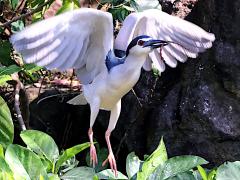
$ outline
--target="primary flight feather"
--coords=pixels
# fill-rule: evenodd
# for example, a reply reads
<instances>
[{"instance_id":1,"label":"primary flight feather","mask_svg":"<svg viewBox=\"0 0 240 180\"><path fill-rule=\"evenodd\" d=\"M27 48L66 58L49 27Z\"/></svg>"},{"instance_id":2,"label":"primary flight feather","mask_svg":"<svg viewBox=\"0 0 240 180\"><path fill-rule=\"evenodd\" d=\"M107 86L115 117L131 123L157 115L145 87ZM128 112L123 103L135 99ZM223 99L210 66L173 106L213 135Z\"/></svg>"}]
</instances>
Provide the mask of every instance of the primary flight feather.
<instances>
[{"instance_id":1,"label":"primary flight feather","mask_svg":"<svg viewBox=\"0 0 240 180\"><path fill-rule=\"evenodd\" d=\"M117 170L116 162L112 150L110 140L110 135L115 127L121 111L121 98L132 89L139 79L142 67L146 70L151 70L152 66L156 67L162 73L165 69L165 64L171 67L176 67L178 61L185 62L188 57L196 58L199 53L204 51L212 46L212 42L216 39L214 35L191 23L176 17L167 14L159 10L152 9L139 13L131 13L125 20L115 41L113 35L113 23L112 14L98 10L81 8L77 10L71 11L36 23L27 27L22 31L12 36L10 40L16 50L22 54L23 58L26 63L35 63L50 69L57 68L61 70L65 70L71 68L75 69L78 77L83 85L83 93L70 101L71 104L82 104L89 103L91 111L90 120L90 127L88 133L91 145L90 150L91 163L95 166L98 163L97 158L96 150L93 143L93 132L92 128L100 109L111 111L109 123L105 136L109 152L109 156L103 164L105 164L109 161L111 168L116 174Z\"/></svg>"}]
</instances>

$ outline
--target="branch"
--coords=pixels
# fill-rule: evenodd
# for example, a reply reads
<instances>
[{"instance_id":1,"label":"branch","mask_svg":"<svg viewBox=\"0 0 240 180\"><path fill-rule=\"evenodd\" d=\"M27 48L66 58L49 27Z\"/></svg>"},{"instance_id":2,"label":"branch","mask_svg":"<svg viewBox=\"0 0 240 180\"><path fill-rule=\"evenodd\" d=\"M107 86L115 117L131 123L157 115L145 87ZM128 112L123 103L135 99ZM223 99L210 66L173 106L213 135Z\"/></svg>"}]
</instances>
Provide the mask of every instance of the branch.
<instances>
[{"instance_id":1,"label":"branch","mask_svg":"<svg viewBox=\"0 0 240 180\"><path fill-rule=\"evenodd\" d=\"M21 82L18 77L18 75L19 74L15 73L13 74L12 75L12 79L16 81L17 85L16 83L15 90L15 100L14 107L17 114L17 117L21 130L26 130L26 128L22 115L20 108L20 90L24 88L23 84Z\"/></svg>"},{"instance_id":2,"label":"branch","mask_svg":"<svg viewBox=\"0 0 240 180\"><path fill-rule=\"evenodd\" d=\"M48 4L54 0L49 0L43 4L39 6L35 9L31 11L16 17L15 17L11 20L7 22L2 24L1 26L0 24L0 27L5 27L9 26L12 22L14 22L23 18L25 18L30 15L31 15L40 10L40 9Z\"/></svg>"}]
</instances>

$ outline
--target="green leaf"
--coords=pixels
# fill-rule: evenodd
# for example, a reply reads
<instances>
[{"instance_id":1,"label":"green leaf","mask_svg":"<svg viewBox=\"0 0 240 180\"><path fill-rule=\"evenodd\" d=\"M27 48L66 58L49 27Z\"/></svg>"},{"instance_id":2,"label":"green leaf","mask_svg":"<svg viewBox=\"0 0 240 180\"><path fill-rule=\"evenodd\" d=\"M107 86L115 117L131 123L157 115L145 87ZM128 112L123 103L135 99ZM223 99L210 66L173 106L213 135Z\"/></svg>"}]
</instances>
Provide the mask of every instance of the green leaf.
<instances>
[{"instance_id":1,"label":"green leaf","mask_svg":"<svg viewBox=\"0 0 240 180\"><path fill-rule=\"evenodd\" d=\"M11 170L6 162L3 157L0 157L0 179L3 180L14 180L12 171Z\"/></svg>"},{"instance_id":2,"label":"green leaf","mask_svg":"<svg viewBox=\"0 0 240 180\"><path fill-rule=\"evenodd\" d=\"M61 179L74 180L84 179L85 180L92 180L95 174L95 172L93 168L87 167L77 167L69 171L62 176L61 175Z\"/></svg>"},{"instance_id":3,"label":"green leaf","mask_svg":"<svg viewBox=\"0 0 240 180\"><path fill-rule=\"evenodd\" d=\"M102 163L107 159L108 155L108 150L105 148L98 148L97 146L97 151L98 163L95 167L94 170L95 168L95 172L99 172L107 168L107 164L104 166L102 166ZM90 163L90 154L88 151L86 158L86 162L89 167L91 166Z\"/></svg>"},{"instance_id":4,"label":"green leaf","mask_svg":"<svg viewBox=\"0 0 240 180\"><path fill-rule=\"evenodd\" d=\"M0 86L5 85L7 81L12 80L11 76L9 75L1 75L0 78Z\"/></svg>"},{"instance_id":5,"label":"green leaf","mask_svg":"<svg viewBox=\"0 0 240 180\"><path fill-rule=\"evenodd\" d=\"M79 7L79 3L73 0L69 1L70 0L66 0L65 2L64 0L62 7L57 11L56 15L58 15L68 11L72 11L72 10L80 8Z\"/></svg>"},{"instance_id":6,"label":"green leaf","mask_svg":"<svg viewBox=\"0 0 240 180\"><path fill-rule=\"evenodd\" d=\"M197 165L207 164L208 162L204 159L200 157L196 156L188 155L184 155L182 156L178 156L171 158L166 161L162 171L162 179L166 179L170 177L176 176L179 173L185 172L190 170L193 168L199 166Z\"/></svg>"},{"instance_id":7,"label":"green leaf","mask_svg":"<svg viewBox=\"0 0 240 180\"><path fill-rule=\"evenodd\" d=\"M32 150L38 154L40 155L44 155L47 159L53 163L56 161L59 155L59 151L57 146L55 142L52 137L45 133L35 130L24 130L26 131L22 131L20 135L25 144Z\"/></svg>"},{"instance_id":8,"label":"green leaf","mask_svg":"<svg viewBox=\"0 0 240 180\"><path fill-rule=\"evenodd\" d=\"M97 175L99 179L128 179L125 175L118 171L117 172L117 177L115 177L115 176L111 169L107 169L105 170L104 170L96 174Z\"/></svg>"},{"instance_id":9,"label":"green leaf","mask_svg":"<svg viewBox=\"0 0 240 180\"><path fill-rule=\"evenodd\" d=\"M0 145L1 143L4 148L8 147L7 146L7 145L13 142L14 128L12 120L10 111L6 103L3 99L4 98L0 97Z\"/></svg>"},{"instance_id":10,"label":"green leaf","mask_svg":"<svg viewBox=\"0 0 240 180\"><path fill-rule=\"evenodd\" d=\"M45 168L42 163L39 157L31 151L30 150L19 145L15 145L11 144L12 145L9 145L6 151L5 156L6 161L13 172L14 174L14 179L19 180L25 179L29 180L32 179L36 179L36 177L40 177L41 176L46 177L47 175Z\"/></svg>"},{"instance_id":11,"label":"green leaf","mask_svg":"<svg viewBox=\"0 0 240 180\"><path fill-rule=\"evenodd\" d=\"M214 168L211 172L210 170L210 173L208 175L207 180L215 180L215 179L217 172Z\"/></svg>"},{"instance_id":12,"label":"green leaf","mask_svg":"<svg viewBox=\"0 0 240 180\"><path fill-rule=\"evenodd\" d=\"M23 67L24 70L28 72L27 73L31 74L37 71L38 71L43 68L43 67L35 65L36 64L30 63L32 64L24 64Z\"/></svg>"},{"instance_id":13,"label":"green leaf","mask_svg":"<svg viewBox=\"0 0 240 180\"><path fill-rule=\"evenodd\" d=\"M22 68L16 65L9 65L11 66L4 67L0 67L0 76L5 75L12 75L14 73L19 72Z\"/></svg>"},{"instance_id":14,"label":"green leaf","mask_svg":"<svg viewBox=\"0 0 240 180\"><path fill-rule=\"evenodd\" d=\"M11 31L14 33L18 33L16 32L20 31L24 29L24 24L22 20L17 20L19 21L16 21L12 23L11 24Z\"/></svg>"},{"instance_id":15,"label":"green leaf","mask_svg":"<svg viewBox=\"0 0 240 180\"><path fill-rule=\"evenodd\" d=\"M90 147L90 143L82 143L84 144L77 145L70 148L62 152L64 153L60 155L58 160L56 164L55 172L59 172L58 171L60 167L63 163L77 154L82 151L89 147Z\"/></svg>"},{"instance_id":16,"label":"green leaf","mask_svg":"<svg viewBox=\"0 0 240 180\"><path fill-rule=\"evenodd\" d=\"M8 66L14 63L14 60L12 60L11 55L11 45L9 41L6 41L0 40L0 63L3 65Z\"/></svg>"},{"instance_id":17,"label":"green leaf","mask_svg":"<svg viewBox=\"0 0 240 180\"><path fill-rule=\"evenodd\" d=\"M155 151L145 160L142 166L142 170L137 174L137 178L140 179L145 179L150 176L150 174L154 172L159 166L164 164L167 159L168 159L167 154L166 148L162 138L159 145Z\"/></svg>"},{"instance_id":18,"label":"green leaf","mask_svg":"<svg viewBox=\"0 0 240 180\"><path fill-rule=\"evenodd\" d=\"M10 6L11 4L12 9L15 9L17 6L19 1L17 0L9 0Z\"/></svg>"},{"instance_id":19,"label":"green leaf","mask_svg":"<svg viewBox=\"0 0 240 180\"><path fill-rule=\"evenodd\" d=\"M4 152L3 147L0 143L0 157L4 158Z\"/></svg>"},{"instance_id":20,"label":"green leaf","mask_svg":"<svg viewBox=\"0 0 240 180\"><path fill-rule=\"evenodd\" d=\"M227 162L223 164L217 169L216 180L239 180L240 170L240 161L237 161L233 162Z\"/></svg>"},{"instance_id":21,"label":"green leaf","mask_svg":"<svg viewBox=\"0 0 240 180\"><path fill-rule=\"evenodd\" d=\"M132 178L140 169L140 165L144 162L142 161L138 158L138 155L137 157L133 151L132 153L131 153L127 156L126 165L126 171L129 178Z\"/></svg>"},{"instance_id":22,"label":"green leaf","mask_svg":"<svg viewBox=\"0 0 240 180\"><path fill-rule=\"evenodd\" d=\"M180 173L173 177L166 179L169 180L196 180L193 174L191 174L193 173L189 171L187 172Z\"/></svg>"},{"instance_id":23,"label":"green leaf","mask_svg":"<svg viewBox=\"0 0 240 180\"><path fill-rule=\"evenodd\" d=\"M59 176L57 174L53 174L51 173L49 174L48 175L48 180L60 180Z\"/></svg>"},{"instance_id":24,"label":"green leaf","mask_svg":"<svg viewBox=\"0 0 240 180\"><path fill-rule=\"evenodd\" d=\"M205 170L199 165L198 167L197 165L197 168L203 180L208 180L207 174Z\"/></svg>"}]
</instances>

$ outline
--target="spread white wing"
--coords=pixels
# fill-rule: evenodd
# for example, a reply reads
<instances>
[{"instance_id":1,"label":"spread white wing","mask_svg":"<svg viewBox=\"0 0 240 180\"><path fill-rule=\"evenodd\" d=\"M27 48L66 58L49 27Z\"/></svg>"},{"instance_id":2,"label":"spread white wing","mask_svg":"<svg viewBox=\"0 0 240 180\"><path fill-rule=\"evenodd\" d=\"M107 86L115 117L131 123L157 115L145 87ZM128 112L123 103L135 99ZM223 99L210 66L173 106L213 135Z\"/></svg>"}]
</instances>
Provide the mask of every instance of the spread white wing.
<instances>
[{"instance_id":1,"label":"spread white wing","mask_svg":"<svg viewBox=\"0 0 240 180\"><path fill-rule=\"evenodd\" d=\"M49 69L57 68L63 70L70 68L74 68L77 69L77 73L82 83L86 84L92 81L105 67L105 58L109 50L113 48L113 28L112 15L109 13L87 8L87 9L82 8L77 10L72 11L47 19L29 26L22 31L12 36L10 40L16 50L22 54L23 58L26 63L35 63L41 66L45 66Z\"/></svg>"},{"instance_id":2,"label":"spread white wing","mask_svg":"<svg viewBox=\"0 0 240 180\"><path fill-rule=\"evenodd\" d=\"M159 10L153 9L138 13L133 13L128 16L123 23L123 25L115 41L115 49L125 50L132 39L139 35L148 35L156 39L174 42L162 48L162 55L163 59L161 59L159 49L155 49L154 51L150 53L145 64L143 65L144 69L149 70L152 68L152 64L162 73L165 69L165 63L171 67L176 67L177 63L177 60L181 62L185 62L188 57L195 58L197 57L198 53L202 52L206 49L211 47L212 43L215 39L214 34L209 33L204 30L196 25L184 20L177 17L172 16Z\"/></svg>"}]
</instances>

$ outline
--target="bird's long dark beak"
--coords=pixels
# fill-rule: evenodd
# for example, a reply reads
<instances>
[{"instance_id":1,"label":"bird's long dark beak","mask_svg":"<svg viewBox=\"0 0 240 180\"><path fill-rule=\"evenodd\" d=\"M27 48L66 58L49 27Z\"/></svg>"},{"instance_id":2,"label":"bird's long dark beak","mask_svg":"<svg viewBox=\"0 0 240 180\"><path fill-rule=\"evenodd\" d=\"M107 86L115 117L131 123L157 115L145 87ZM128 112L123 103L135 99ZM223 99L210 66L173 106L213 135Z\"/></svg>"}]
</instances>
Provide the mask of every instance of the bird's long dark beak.
<instances>
[{"instance_id":1,"label":"bird's long dark beak","mask_svg":"<svg viewBox=\"0 0 240 180\"><path fill-rule=\"evenodd\" d=\"M144 42L143 48L144 47L149 47L149 46L153 49L165 46L169 44L169 42L161 40L151 40Z\"/></svg>"}]
</instances>

